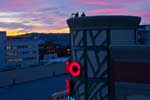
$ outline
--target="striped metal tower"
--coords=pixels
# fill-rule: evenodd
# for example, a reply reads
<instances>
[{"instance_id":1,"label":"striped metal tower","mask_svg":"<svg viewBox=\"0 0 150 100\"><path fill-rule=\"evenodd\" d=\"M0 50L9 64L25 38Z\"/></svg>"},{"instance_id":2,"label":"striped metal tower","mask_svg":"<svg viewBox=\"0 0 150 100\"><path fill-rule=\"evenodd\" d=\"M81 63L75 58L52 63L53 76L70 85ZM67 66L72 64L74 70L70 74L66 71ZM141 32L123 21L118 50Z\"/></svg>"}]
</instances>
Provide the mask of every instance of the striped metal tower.
<instances>
[{"instance_id":1,"label":"striped metal tower","mask_svg":"<svg viewBox=\"0 0 150 100\"><path fill-rule=\"evenodd\" d=\"M111 100L111 96L110 92L111 90L110 85L111 87L110 74L110 54L109 47L112 41L112 43L113 43L112 39L116 40L115 39L111 37L111 29L116 29L124 27L129 28L134 25L134 17L137 21L136 17L128 16L88 16L84 17L68 18L67 22L70 29L71 36L71 40L72 60L74 61L78 61L81 65L81 76L79 77L72 77L73 89L72 94L75 98L75 100ZM132 41L131 41L131 42L135 43Z\"/></svg>"}]
</instances>

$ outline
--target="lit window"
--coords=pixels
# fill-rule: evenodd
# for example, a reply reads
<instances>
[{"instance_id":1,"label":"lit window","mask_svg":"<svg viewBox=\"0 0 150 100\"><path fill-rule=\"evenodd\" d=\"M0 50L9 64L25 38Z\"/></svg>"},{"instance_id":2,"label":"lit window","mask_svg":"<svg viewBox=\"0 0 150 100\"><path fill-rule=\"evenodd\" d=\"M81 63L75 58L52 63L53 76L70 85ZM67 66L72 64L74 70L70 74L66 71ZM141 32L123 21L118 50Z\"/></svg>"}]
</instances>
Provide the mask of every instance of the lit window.
<instances>
[{"instance_id":1,"label":"lit window","mask_svg":"<svg viewBox=\"0 0 150 100\"><path fill-rule=\"evenodd\" d=\"M13 52L7 52L6 55L9 56L15 56L15 53Z\"/></svg>"},{"instance_id":2,"label":"lit window","mask_svg":"<svg viewBox=\"0 0 150 100\"><path fill-rule=\"evenodd\" d=\"M9 56L16 56L24 53L22 52L6 52L6 55Z\"/></svg>"},{"instance_id":3,"label":"lit window","mask_svg":"<svg viewBox=\"0 0 150 100\"><path fill-rule=\"evenodd\" d=\"M72 49L67 49L68 52L72 51L70 50Z\"/></svg>"},{"instance_id":4,"label":"lit window","mask_svg":"<svg viewBox=\"0 0 150 100\"><path fill-rule=\"evenodd\" d=\"M15 59L8 59L7 62L19 62L24 60L21 58L17 58Z\"/></svg>"},{"instance_id":5,"label":"lit window","mask_svg":"<svg viewBox=\"0 0 150 100\"><path fill-rule=\"evenodd\" d=\"M55 53L55 50L48 50L48 53Z\"/></svg>"},{"instance_id":6,"label":"lit window","mask_svg":"<svg viewBox=\"0 0 150 100\"><path fill-rule=\"evenodd\" d=\"M7 51L8 50L11 49L11 46L6 46Z\"/></svg>"},{"instance_id":7,"label":"lit window","mask_svg":"<svg viewBox=\"0 0 150 100\"><path fill-rule=\"evenodd\" d=\"M12 49L17 49L17 46L12 46Z\"/></svg>"}]
</instances>

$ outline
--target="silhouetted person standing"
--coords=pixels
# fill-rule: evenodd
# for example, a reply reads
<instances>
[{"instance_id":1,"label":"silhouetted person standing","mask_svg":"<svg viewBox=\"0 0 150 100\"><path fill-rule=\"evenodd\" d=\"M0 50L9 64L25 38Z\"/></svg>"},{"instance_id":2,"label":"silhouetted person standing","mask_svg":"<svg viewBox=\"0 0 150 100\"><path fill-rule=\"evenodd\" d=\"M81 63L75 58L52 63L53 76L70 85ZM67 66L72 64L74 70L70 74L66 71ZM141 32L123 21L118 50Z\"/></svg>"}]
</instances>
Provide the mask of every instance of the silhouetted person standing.
<instances>
[{"instance_id":1,"label":"silhouetted person standing","mask_svg":"<svg viewBox=\"0 0 150 100\"><path fill-rule=\"evenodd\" d=\"M75 17L79 17L79 13L77 12L75 15Z\"/></svg>"},{"instance_id":2,"label":"silhouetted person standing","mask_svg":"<svg viewBox=\"0 0 150 100\"><path fill-rule=\"evenodd\" d=\"M85 17L87 15L83 12L82 11L81 17Z\"/></svg>"}]
</instances>

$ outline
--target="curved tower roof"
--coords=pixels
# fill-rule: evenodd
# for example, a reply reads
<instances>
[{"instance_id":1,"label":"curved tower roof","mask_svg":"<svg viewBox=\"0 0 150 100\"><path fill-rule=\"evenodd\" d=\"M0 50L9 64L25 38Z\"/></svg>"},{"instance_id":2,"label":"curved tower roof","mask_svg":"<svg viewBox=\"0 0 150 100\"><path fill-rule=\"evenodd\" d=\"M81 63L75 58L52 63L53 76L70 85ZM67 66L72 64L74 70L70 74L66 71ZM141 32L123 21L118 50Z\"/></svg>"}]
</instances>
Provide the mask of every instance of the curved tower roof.
<instances>
[{"instance_id":1,"label":"curved tower roof","mask_svg":"<svg viewBox=\"0 0 150 100\"><path fill-rule=\"evenodd\" d=\"M140 24L141 18L142 17L134 16L128 16L118 15L115 15L111 16L93 16L79 17L69 18L67 21L68 24L70 29L75 28L88 28L103 27L114 27L116 26L123 27L121 26L126 27L136 27Z\"/></svg>"}]
</instances>

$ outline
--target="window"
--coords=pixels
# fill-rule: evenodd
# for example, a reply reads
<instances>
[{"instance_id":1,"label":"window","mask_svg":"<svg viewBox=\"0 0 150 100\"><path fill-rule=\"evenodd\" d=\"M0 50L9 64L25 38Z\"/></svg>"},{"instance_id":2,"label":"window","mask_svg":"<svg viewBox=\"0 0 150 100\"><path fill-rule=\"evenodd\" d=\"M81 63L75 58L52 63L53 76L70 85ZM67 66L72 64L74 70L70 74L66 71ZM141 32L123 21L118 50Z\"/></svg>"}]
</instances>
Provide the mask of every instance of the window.
<instances>
[{"instance_id":1,"label":"window","mask_svg":"<svg viewBox=\"0 0 150 100\"><path fill-rule=\"evenodd\" d=\"M8 59L7 62L19 62L24 60L21 58L16 58L14 59Z\"/></svg>"},{"instance_id":2,"label":"window","mask_svg":"<svg viewBox=\"0 0 150 100\"><path fill-rule=\"evenodd\" d=\"M8 50L11 49L11 46L6 46L7 51Z\"/></svg>"},{"instance_id":3,"label":"window","mask_svg":"<svg viewBox=\"0 0 150 100\"><path fill-rule=\"evenodd\" d=\"M9 56L15 56L18 55L14 52L6 52L6 55Z\"/></svg>"},{"instance_id":4,"label":"window","mask_svg":"<svg viewBox=\"0 0 150 100\"><path fill-rule=\"evenodd\" d=\"M19 51L15 52L6 52L6 55L9 56L14 56L27 54L36 54L36 51Z\"/></svg>"},{"instance_id":5,"label":"window","mask_svg":"<svg viewBox=\"0 0 150 100\"><path fill-rule=\"evenodd\" d=\"M33 45L28 45L28 48L35 48L37 46Z\"/></svg>"},{"instance_id":6,"label":"window","mask_svg":"<svg viewBox=\"0 0 150 100\"><path fill-rule=\"evenodd\" d=\"M17 49L17 46L12 46L12 49Z\"/></svg>"},{"instance_id":7,"label":"window","mask_svg":"<svg viewBox=\"0 0 150 100\"><path fill-rule=\"evenodd\" d=\"M24 60L33 60L37 58L35 57L28 57L24 58Z\"/></svg>"}]
</instances>

